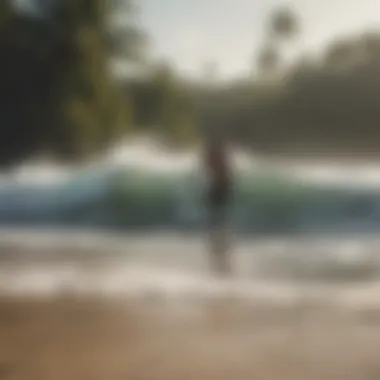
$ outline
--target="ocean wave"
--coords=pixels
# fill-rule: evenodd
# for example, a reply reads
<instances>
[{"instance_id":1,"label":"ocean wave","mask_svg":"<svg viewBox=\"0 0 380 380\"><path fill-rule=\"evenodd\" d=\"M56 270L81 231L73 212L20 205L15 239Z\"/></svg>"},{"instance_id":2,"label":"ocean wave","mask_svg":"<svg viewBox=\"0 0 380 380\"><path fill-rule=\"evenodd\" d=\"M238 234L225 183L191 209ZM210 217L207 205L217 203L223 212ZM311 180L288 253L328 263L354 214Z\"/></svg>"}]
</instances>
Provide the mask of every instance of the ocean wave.
<instances>
[{"instance_id":1,"label":"ocean wave","mask_svg":"<svg viewBox=\"0 0 380 380\"><path fill-rule=\"evenodd\" d=\"M187 231L202 230L206 222L206 212L203 201L206 179L197 164L198 152L172 152L158 145L153 141L142 140L115 148L101 160L83 168L72 168L44 165L26 165L2 181L0 188L0 224L6 225L28 226L32 225L70 227L95 227L136 230L163 230L167 229ZM308 171L309 177L294 169L285 170L284 165L274 165L270 167L263 161L238 151L233 154L235 170L234 191L230 209L230 227L243 233L257 234L348 233L357 232L376 233L380 226L380 191L370 186L350 186L344 182L322 181L319 174L319 181L311 180L312 171Z\"/></svg>"}]
</instances>

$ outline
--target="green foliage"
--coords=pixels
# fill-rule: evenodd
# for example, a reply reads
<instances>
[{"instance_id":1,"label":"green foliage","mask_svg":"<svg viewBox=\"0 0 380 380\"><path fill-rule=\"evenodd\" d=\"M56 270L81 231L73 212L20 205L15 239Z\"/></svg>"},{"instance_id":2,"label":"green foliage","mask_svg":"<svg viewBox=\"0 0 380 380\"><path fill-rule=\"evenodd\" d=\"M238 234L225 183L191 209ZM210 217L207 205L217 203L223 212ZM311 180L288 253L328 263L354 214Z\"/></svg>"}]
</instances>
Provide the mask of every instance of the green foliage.
<instances>
[{"instance_id":1,"label":"green foliage","mask_svg":"<svg viewBox=\"0 0 380 380\"><path fill-rule=\"evenodd\" d=\"M66 45L69 46L71 59L62 73L65 80L61 89L64 95L63 102L66 106L63 111L62 117L66 129L68 124L72 131L70 144L75 147L73 159L78 158L78 154L86 156L94 154L98 152L120 136L119 125L128 123L127 116L122 121L124 104L118 98L118 91L108 69L109 54L106 36L108 26L107 15L104 8L104 2L100 0L89 2L84 0L76 1L62 3L55 16L57 20L64 20L60 31Z\"/></svg>"},{"instance_id":2,"label":"green foliage","mask_svg":"<svg viewBox=\"0 0 380 380\"><path fill-rule=\"evenodd\" d=\"M10 2L1 1L0 10L0 80L2 84L0 91L0 128L2 135L0 150L0 165L8 165L41 152L50 152L55 156L65 159L74 160L83 159L97 153L126 132L126 127L130 121L129 108L109 69L110 54L109 27L109 17L103 0L53 0L49 2L34 3L42 5L39 15L17 14L10 6Z\"/></svg>"},{"instance_id":3,"label":"green foliage","mask_svg":"<svg viewBox=\"0 0 380 380\"><path fill-rule=\"evenodd\" d=\"M192 128L187 96L170 67L160 66L153 71L153 77L136 83L127 78L120 82L111 69L114 60L135 65L147 61L147 37L135 21L137 9L133 0L53 0L47 1L33 0L38 12L34 14L17 14L10 6L10 2L2 0L0 6L0 119L0 131L4 137L0 143L0 165L6 166L34 155L47 152L60 159L75 161L90 158L127 134L132 123L138 127L159 126L157 131L168 140L178 141L189 140Z\"/></svg>"},{"instance_id":4,"label":"green foliage","mask_svg":"<svg viewBox=\"0 0 380 380\"><path fill-rule=\"evenodd\" d=\"M65 160L83 160L100 153L111 144L125 136L131 129L131 124L139 131L152 132L174 146L181 147L208 133L227 134L237 142L271 154L300 150L304 153L338 151L378 154L380 131L378 127L380 112L377 100L380 96L380 34L373 32L333 42L323 52L319 60L303 57L290 68L285 68L281 43L288 43L300 33L300 21L290 9L281 8L274 12L269 20L262 50L256 61L260 69L255 77L222 86L217 80L217 63L210 61L204 67L205 78L201 85L183 82L172 67L149 60L147 52L148 40L144 32L137 26L136 17L138 10L132 0L58 0L34 1L44 5L39 17L16 13L10 6L10 1L0 1L0 131L3 137L0 141L0 165L8 165L44 151ZM119 78L111 70L113 60L128 64L144 72L139 76Z\"/></svg>"},{"instance_id":5,"label":"green foliage","mask_svg":"<svg viewBox=\"0 0 380 380\"><path fill-rule=\"evenodd\" d=\"M292 39L299 33L300 27L298 18L291 8L286 7L282 7L274 11L269 21L269 28L268 32L272 37L274 39L285 40Z\"/></svg>"}]
</instances>

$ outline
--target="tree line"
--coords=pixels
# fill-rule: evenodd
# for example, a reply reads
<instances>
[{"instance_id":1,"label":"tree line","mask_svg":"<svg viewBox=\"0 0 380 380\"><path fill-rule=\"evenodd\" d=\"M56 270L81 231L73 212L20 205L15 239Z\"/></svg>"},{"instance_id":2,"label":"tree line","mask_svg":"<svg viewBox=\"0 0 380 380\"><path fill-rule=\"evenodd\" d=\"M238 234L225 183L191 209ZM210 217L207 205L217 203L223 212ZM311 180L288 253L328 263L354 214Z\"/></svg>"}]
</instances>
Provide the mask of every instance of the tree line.
<instances>
[{"instance_id":1,"label":"tree line","mask_svg":"<svg viewBox=\"0 0 380 380\"><path fill-rule=\"evenodd\" d=\"M128 0L30 0L35 12L22 12L14 7L12 0L1 0L0 5L0 84L0 166L8 166L37 155L46 155L50 158L67 161L82 161L100 153L111 144L126 135L131 127L137 125L142 128L154 125L165 125L168 129L173 128L185 117L183 97L174 75L162 65L147 62L148 37L140 26L134 20L137 14L136 4ZM121 80L112 68L115 61L138 68L151 66L150 76L142 81L127 79Z\"/></svg>"},{"instance_id":2,"label":"tree line","mask_svg":"<svg viewBox=\"0 0 380 380\"><path fill-rule=\"evenodd\" d=\"M208 133L223 134L240 144L268 154L284 153L321 154L378 154L380 131L378 125L380 118L380 32L373 32L334 41L316 57L305 56L288 65L282 53L304 35L302 20L289 8L276 9L268 21L261 51L254 59L255 69L251 76L225 84L218 83L216 79L195 83L184 80L168 63L155 61L149 57L149 37L136 20L139 13L135 2L128 0L29 0L34 6L35 12L21 12L14 7L11 0L1 0L0 5L0 166L9 166L31 157L43 155L60 160L77 162L91 158L133 131L154 133L177 146L181 146ZM118 76L115 63L136 70L142 75ZM217 64L207 64L207 79L216 77Z\"/></svg>"},{"instance_id":3,"label":"tree line","mask_svg":"<svg viewBox=\"0 0 380 380\"><path fill-rule=\"evenodd\" d=\"M285 62L281 53L298 38L302 37L302 24L300 18L291 9L281 8L274 12L268 23L268 28L261 52L255 59L256 72L252 77L233 82L221 89L219 88L197 103L197 116L199 122L206 121L205 126L214 130L221 130L232 140L266 154L283 154L352 156L357 155L365 157L380 156L380 30L342 38L331 42L316 56L302 56L290 65ZM195 91L194 99L200 98Z\"/></svg>"}]
</instances>

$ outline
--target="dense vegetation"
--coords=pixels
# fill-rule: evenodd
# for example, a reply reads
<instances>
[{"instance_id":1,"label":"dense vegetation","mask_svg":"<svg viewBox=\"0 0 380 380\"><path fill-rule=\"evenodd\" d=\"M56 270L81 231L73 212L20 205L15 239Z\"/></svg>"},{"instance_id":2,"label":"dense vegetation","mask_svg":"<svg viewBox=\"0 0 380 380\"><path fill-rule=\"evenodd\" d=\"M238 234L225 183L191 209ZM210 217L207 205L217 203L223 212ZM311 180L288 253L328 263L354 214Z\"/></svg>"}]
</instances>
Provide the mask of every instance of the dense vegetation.
<instances>
[{"instance_id":1,"label":"dense vegetation","mask_svg":"<svg viewBox=\"0 0 380 380\"><path fill-rule=\"evenodd\" d=\"M122 83L112 69L114 62L139 68L144 65L147 38L133 21L135 10L131 2L123 0L104 1L100 0L64 0L32 1L36 12L17 12L10 0L2 0L0 4L0 125L1 131L0 164L4 166L35 155L43 154L66 160L81 160L101 151L111 142L119 139L137 119L138 124L158 124L171 126L179 120L177 103L180 98L177 94L178 90L170 77L170 73L158 68L153 70L154 76L142 84ZM124 13L124 23L116 18ZM141 94L145 90L149 92L143 100Z\"/></svg>"},{"instance_id":2,"label":"dense vegetation","mask_svg":"<svg viewBox=\"0 0 380 380\"><path fill-rule=\"evenodd\" d=\"M118 140L133 128L143 131L152 131L175 143L187 142L206 130L215 133L226 132L231 139L269 154L289 152L348 154L356 153L376 155L380 147L380 108L378 104L380 96L380 33L373 32L331 43L317 58L304 57L288 66L282 58L282 52L305 33L300 19L287 9L278 9L269 20L261 53L256 58L252 76L224 84L213 81L198 83L188 83L166 63L152 61L149 56L149 38L136 21L138 14L136 4L128 0L29 0L35 7L35 12L21 12L12 7L12 0L1 0L0 5L0 166L7 166L30 157L43 154L59 159L79 161L99 153L111 143ZM142 75L118 76L114 65L136 69ZM216 67L212 62L207 66L207 76L211 78Z\"/></svg>"},{"instance_id":3,"label":"dense vegetation","mask_svg":"<svg viewBox=\"0 0 380 380\"><path fill-rule=\"evenodd\" d=\"M213 96L221 106L214 110L215 127L224 129L230 132L230 136L242 143L268 154L287 153L292 154L348 156L354 155L369 156L378 156L380 147L380 109L379 105L380 93L380 32L375 31L334 41L315 57L304 56L289 65L280 55L289 46L302 36L300 21L292 12L286 9L282 9L274 13L268 25L267 39L264 44L261 54L257 57L256 72L253 78L234 82L223 88L215 91ZM205 119L204 114L210 113L210 108L201 103L197 107L204 112L200 116L200 120Z\"/></svg>"}]
</instances>

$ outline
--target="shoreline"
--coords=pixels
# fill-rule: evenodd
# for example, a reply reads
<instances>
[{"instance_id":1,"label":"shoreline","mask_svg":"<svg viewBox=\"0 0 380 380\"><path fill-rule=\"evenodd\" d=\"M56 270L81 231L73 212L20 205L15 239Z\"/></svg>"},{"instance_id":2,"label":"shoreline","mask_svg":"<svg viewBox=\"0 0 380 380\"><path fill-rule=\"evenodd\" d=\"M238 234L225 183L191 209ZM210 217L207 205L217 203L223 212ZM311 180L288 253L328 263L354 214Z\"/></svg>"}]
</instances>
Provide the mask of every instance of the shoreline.
<instances>
[{"instance_id":1,"label":"shoreline","mask_svg":"<svg viewBox=\"0 0 380 380\"><path fill-rule=\"evenodd\" d=\"M249 305L229 301L207 302L196 308L184 308L174 304L161 305L153 302L104 300L93 298L78 298L63 297L53 300L0 298L0 372L3 379L37 378L41 380L93 379L128 380L144 379L165 380L236 380L309 380L322 377L327 380L341 379L350 380L376 380L379 373L378 350L380 346L380 311L361 313L308 304L293 309L265 305L258 303Z\"/></svg>"}]
</instances>

